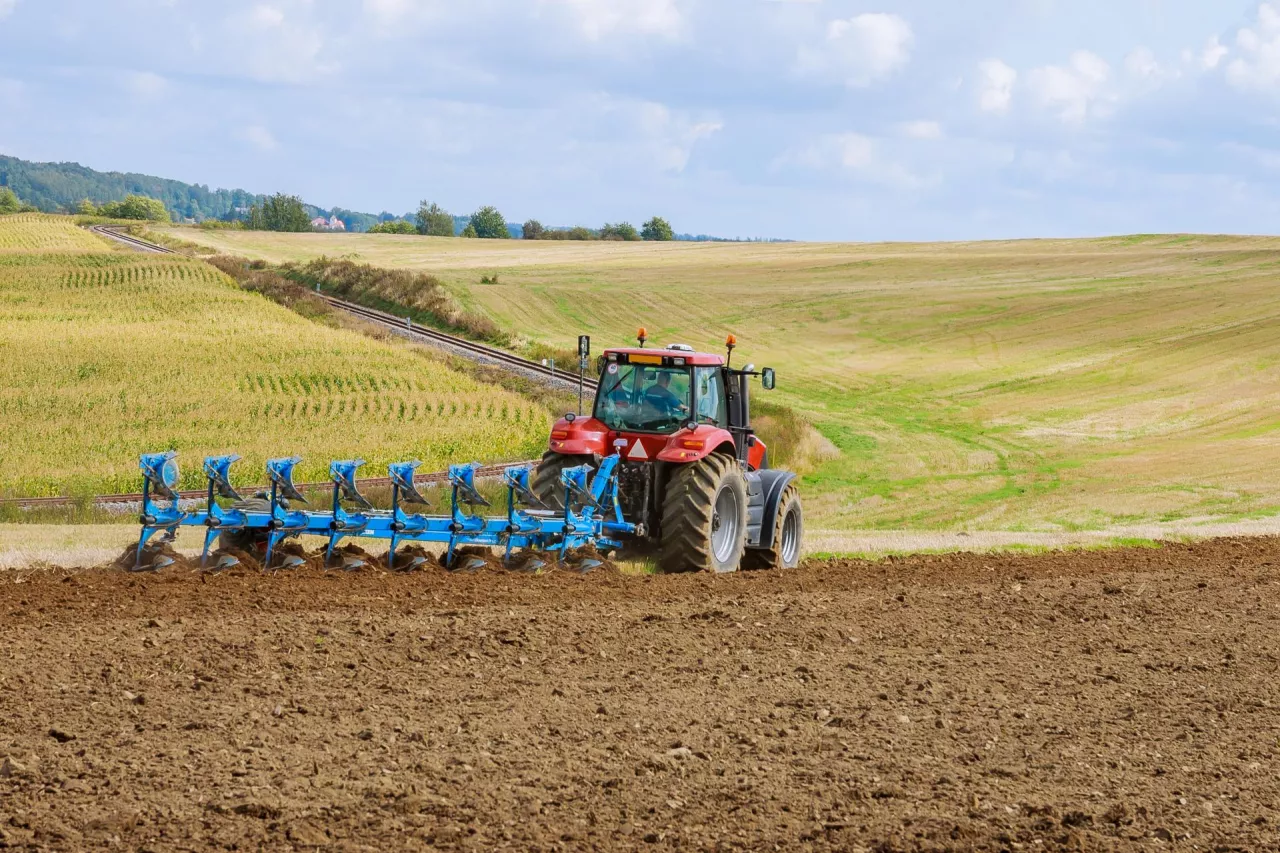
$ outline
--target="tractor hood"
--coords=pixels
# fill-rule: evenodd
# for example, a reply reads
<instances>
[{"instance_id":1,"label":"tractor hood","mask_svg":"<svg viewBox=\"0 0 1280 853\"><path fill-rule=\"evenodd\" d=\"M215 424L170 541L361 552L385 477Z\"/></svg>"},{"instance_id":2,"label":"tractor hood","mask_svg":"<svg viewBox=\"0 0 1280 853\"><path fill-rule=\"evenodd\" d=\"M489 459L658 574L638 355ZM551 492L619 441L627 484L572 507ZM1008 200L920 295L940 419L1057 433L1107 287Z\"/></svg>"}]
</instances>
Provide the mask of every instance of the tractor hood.
<instances>
[{"instance_id":1,"label":"tractor hood","mask_svg":"<svg viewBox=\"0 0 1280 853\"><path fill-rule=\"evenodd\" d=\"M657 461L683 463L699 460L714 452L734 453L734 438L728 430L711 426L702 426L693 431L683 428L671 434L634 433L613 431L601 421L590 417L575 417L572 421L562 417L552 428L549 445L551 451L566 455L584 455L607 456L617 451L626 461ZM749 461L752 468L759 468L764 460L764 444L757 440L749 452ZM616 441L626 441L626 447L615 446Z\"/></svg>"}]
</instances>

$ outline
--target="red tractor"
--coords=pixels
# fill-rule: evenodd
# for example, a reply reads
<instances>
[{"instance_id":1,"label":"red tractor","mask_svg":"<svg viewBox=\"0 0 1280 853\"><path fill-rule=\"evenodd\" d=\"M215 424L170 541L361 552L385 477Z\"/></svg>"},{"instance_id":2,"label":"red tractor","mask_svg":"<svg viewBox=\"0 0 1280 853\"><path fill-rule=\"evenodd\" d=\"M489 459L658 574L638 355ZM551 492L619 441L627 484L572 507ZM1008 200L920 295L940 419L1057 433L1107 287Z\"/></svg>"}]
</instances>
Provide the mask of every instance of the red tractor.
<instances>
[{"instance_id":1,"label":"red tractor","mask_svg":"<svg viewBox=\"0 0 1280 853\"><path fill-rule=\"evenodd\" d=\"M801 552L804 519L794 473L769 468L767 448L751 428L749 381L759 375L763 389L774 388L774 370L732 369L726 356L694 352L689 346L674 343L662 349L645 348L645 330L639 330L640 348L607 350L598 360L600 375L592 416L565 415L551 430L550 445L533 478L533 491L548 507L563 508L564 493L559 474L566 468L595 463L614 452L619 453L619 498L625 518L640 528L628 551L655 554L659 568L665 572L706 570L717 572L797 566ZM731 336L727 343L730 358L736 341Z\"/></svg>"}]
</instances>

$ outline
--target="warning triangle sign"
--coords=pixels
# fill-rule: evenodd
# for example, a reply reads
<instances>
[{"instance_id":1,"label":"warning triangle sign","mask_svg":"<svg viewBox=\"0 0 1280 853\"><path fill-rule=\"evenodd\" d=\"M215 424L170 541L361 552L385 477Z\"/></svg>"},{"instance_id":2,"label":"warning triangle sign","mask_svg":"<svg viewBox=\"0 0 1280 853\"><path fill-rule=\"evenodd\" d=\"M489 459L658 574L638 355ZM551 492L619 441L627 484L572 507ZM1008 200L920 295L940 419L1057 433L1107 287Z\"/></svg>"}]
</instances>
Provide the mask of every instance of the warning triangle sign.
<instances>
[{"instance_id":1,"label":"warning triangle sign","mask_svg":"<svg viewBox=\"0 0 1280 853\"><path fill-rule=\"evenodd\" d=\"M633 459L647 459L648 455L641 440L637 439L635 443L628 454L628 458Z\"/></svg>"}]
</instances>

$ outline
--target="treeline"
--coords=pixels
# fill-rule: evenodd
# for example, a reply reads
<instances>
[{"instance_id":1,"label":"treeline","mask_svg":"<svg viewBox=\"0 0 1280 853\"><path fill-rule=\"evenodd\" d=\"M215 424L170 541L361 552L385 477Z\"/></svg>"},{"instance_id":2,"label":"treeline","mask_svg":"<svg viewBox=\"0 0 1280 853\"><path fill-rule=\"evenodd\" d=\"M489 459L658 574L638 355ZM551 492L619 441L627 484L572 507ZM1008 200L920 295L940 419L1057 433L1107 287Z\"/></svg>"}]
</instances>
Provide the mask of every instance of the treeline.
<instances>
[{"instance_id":1,"label":"treeline","mask_svg":"<svg viewBox=\"0 0 1280 853\"><path fill-rule=\"evenodd\" d=\"M638 230L630 223L607 223L598 229L592 229L581 226L549 228L533 218L520 225L508 223L502 213L492 206L483 207L467 217L457 217L433 202L423 201L416 215L381 222L369 229L370 233L489 239L645 241L668 241L677 239L671 226L664 218L654 216Z\"/></svg>"}]
</instances>

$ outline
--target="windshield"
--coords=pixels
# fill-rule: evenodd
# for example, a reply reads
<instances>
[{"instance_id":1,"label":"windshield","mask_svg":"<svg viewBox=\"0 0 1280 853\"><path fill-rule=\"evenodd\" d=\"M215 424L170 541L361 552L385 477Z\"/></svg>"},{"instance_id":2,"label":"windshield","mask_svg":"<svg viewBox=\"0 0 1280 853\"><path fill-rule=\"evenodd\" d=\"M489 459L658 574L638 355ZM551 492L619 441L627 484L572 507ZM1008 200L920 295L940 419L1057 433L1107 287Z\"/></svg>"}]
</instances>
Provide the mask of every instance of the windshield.
<instances>
[{"instance_id":1,"label":"windshield","mask_svg":"<svg viewBox=\"0 0 1280 853\"><path fill-rule=\"evenodd\" d=\"M610 363L601 378L594 415L612 429L621 431L673 432L687 422L690 410L691 389L689 368L636 365Z\"/></svg>"}]
</instances>

